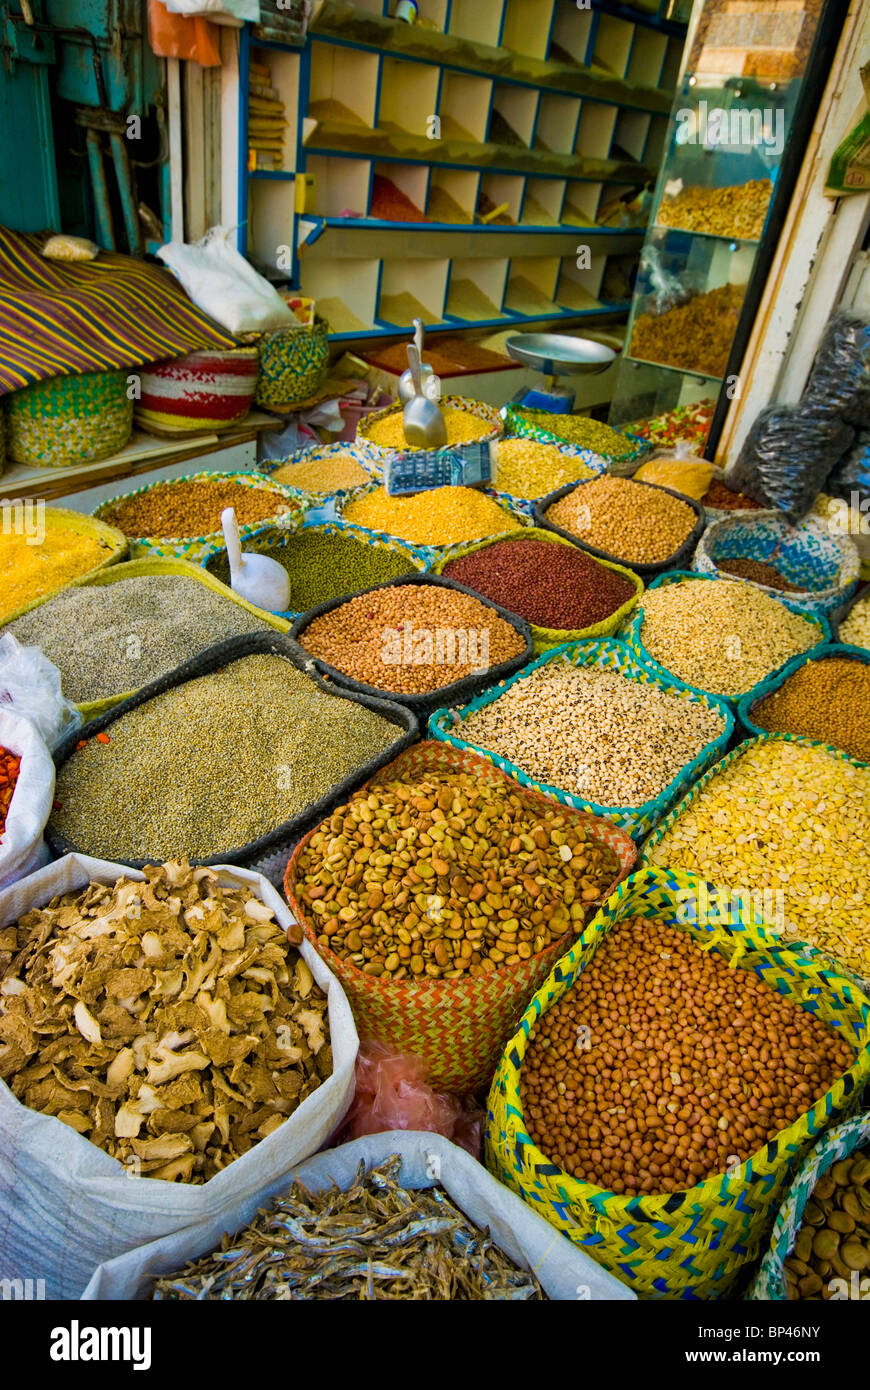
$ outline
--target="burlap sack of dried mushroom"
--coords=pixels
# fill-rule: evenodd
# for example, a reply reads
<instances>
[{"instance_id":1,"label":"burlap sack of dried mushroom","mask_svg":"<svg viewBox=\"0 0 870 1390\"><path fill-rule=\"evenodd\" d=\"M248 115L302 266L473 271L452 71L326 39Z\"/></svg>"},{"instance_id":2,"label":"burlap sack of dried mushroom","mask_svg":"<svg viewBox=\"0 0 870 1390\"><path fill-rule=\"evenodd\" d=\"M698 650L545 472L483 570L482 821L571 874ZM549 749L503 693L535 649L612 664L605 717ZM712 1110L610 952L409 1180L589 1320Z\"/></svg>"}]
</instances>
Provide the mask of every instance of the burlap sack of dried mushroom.
<instances>
[{"instance_id":1,"label":"burlap sack of dried mushroom","mask_svg":"<svg viewBox=\"0 0 870 1390\"><path fill-rule=\"evenodd\" d=\"M46 1297L78 1297L98 1264L137 1245L216 1216L233 1230L286 1183L287 1172L325 1143L350 1104L358 1040L347 1000L338 982L305 941L291 946L286 932L295 925L285 903L261 876L242 870L167 865L138 871L73 853L0 894L0 1277L44 1280Z\"/></svg>"}]
</instances>

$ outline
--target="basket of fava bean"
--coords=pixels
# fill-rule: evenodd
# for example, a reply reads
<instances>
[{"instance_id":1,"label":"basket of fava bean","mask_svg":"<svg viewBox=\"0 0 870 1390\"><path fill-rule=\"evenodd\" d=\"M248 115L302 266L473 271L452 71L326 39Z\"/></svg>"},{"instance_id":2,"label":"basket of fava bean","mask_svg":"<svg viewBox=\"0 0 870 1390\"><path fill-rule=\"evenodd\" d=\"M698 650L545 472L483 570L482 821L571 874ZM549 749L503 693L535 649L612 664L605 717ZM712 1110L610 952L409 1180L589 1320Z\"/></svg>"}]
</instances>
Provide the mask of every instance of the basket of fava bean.
<instances>
[{"instance_id":1,"label":"basket of fava bean","mask_svg":"<svg viewBox=\"0 0 870 1390\"><path fill-rule=\"evenodd\" d=\"M377 1039L397 1052L417 1054L424 1062L431 1085L462 1093L488 1081L500 1052L529 999L597 907L631 869L636 854L632 842L619 828L522 788L483 759L436 743L424 742L404 751L299 843L287 867L284 891L306 934L345 987L361 1036ZM395 848L383 845L383 829L401 834Z\"/></svg>"},{"instance_id":2,"label":"basket of fava bean","mask_svg":"<svg viewBox=\"0 0 870 1390\"><path fill-rule=\"evenodd\" d=\"M747 1297L757 1301L837 1301L866 1299L868 1287L866 1272L870 1267L870 1115L865 1113L828 1130L805 1159L777 1215L769 1247Z\"/></svg>"},{"instance_id":3,"label":"basket of fava bean","mask_svg":"<svg viewBox=\"0 0 870 1390\"><path fill-rule=\"evenodd\" d=\"M704 508L693 499L658 485L620 477L604 476L561 488L540 500L534 511L536 524L552 530L597 557L627 566L643 578L651 578L688 561L705 528Z\"/></svg>"},{"instance_id":4,"label":"basket of fava bean","mask_svg":"<svg viewBox=\"0 0 870 1390\"><path fill-rule=\"evenodd\" d=\"M761 916L743 900L704 898L686 876L646 869L625 880L536 994L504 1052L490 1092L485 1158L491 1171L596 1260L644 1297L708 1299L728 1296L767 1242L778 1201L801 1157L824 1127L853 1111L870 1071L870 999L810 949L783 947L759 928Z\"/></svg>"}]
</instances>

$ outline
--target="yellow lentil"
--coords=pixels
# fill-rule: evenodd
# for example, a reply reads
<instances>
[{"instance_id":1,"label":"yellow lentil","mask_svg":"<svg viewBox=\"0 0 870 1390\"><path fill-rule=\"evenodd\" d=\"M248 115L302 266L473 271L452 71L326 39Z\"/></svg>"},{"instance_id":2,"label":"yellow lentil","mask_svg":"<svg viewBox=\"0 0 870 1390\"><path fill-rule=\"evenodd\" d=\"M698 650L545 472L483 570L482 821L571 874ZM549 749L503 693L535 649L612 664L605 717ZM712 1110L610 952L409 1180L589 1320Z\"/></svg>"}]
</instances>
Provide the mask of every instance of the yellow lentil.
<instances>
[{"instance_id":1,"label":"yellow lentil","mask_svg":"<svg viewBox=\"0 0 870 1390\"><path fill-rule=\"evenodd\" d=\"M516 529L518 524L511 515L480 491L462 487L443 487L408 496L389 496L382 486L352 502L342 510L342 516L347 521L392 535L418 545L447 545L482 539Z\"/></svg>"},{"instance_id":2,"label":"yellow lentil","mask_svg":"<svg viewBox=\"0 0 870 1390\"><path fill-rule=\"evenodd\" d=\"M870 883L866 863L866 846L870 837L870 769L859 767L822 748L774 737L755 744L715 774L671 826L647 848L643 858L649 864L692 872L719 886L773 896L774 926L780 925L786 938L799 938L827 951L862 976L870 975ZM765 902L765 916L772 914Z\"/></svg>"},{"instance_id":3,"label":"yellow lentil","mask_svg":"<svg viewBox=\"0 0 870 1390\"><path fill-rule=\"evenodd\" d=\"M51 528L47 530L41 543L32 545L26 536L0 534L0 620L25 604L50 593L100 565L110 553L109 548L92 536L69 530Z\"/></svg>"},{"instance_id":4,"label":"yellow lentil","mask_svg":"<svg viewBox=\"0 0 870 1390\"><path fill-rule=\"evenodd\" d=\"M339 490L360 486L371 481L371 476L350 453L340 453L329 457L302 458L295 462L288 462L271 474L272 479L283 484L319 495L326 496Z\"/></svg>"},{"instance_id":5,"label":"yellow lentil","mask_svg":"<svg viewBox=\"0 0 870 1390\"><path fill-rule=\"evenodd\" d=\"M494 425L488 420L482 419L468 411L449 407L442 407L447 433L448 444L468 443L482 438L492 433ZM410 451L418 447L407 444L405 439L402 408L397 408L394 412L370 424L366 430L366 436L371 443L381 447Z\"/></svg>"},{"instance_id":6,"label":"yellow lentil","mask_svg":"<svg viewBox=\"0 0 870 1390\"><path fill-rule=\"evenodd\" d=\"M564 453L556 446L521 437L513 437L499 441L496 446L497 458L497 470L494 486L512 496L527 499L537 499L569 483L592 478L593 472L576 457Z\"/></svg>"},{"instance_id":7,"label":"yellow lentil","mask_svg":"<svg viewBox=\"0 0 870 1390\"><path fill-rule=\"evenodd\" d=\"M790 611L777 599L742 581L697 579L681 581L648 591L643 598L643 618L639 641L659 664L688 684L729 698L743 694L794 656L813 647L822 640L819 628L808 620Z\"/></svg>"},{"instance_id":8,"label":"yellow lentil","mask_svg":"<svg viewBox=\"0 0 870 1390\"><path fill-rule=\"evenodd\" d=\"M843 643L870 648L870 594L855 604L845 621L840 625L840 639Z\"/></svg>"}]
</instances>

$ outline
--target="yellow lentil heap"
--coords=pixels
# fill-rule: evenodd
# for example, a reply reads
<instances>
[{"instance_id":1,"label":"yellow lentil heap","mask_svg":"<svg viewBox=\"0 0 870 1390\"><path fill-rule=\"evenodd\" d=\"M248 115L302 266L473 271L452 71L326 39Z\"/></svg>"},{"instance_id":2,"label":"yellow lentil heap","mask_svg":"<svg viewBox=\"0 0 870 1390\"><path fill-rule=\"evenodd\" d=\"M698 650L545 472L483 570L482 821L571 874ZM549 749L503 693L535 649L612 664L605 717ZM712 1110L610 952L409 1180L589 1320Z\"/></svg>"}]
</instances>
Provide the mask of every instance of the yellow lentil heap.
<instances>
[{"instance_id":1,"label":"yellow lentil heap","mask_svg":"<svg viewBox=\"0 0 870 1390\"><path fill-rule=\"evenodd\" d=\"M752 585L741 581L697 579L681 581L648 591L643 598L643 619L639 641L659 664L682 680L698 688L731 698L743 694L794 656L813 647L823 639L820 628Z\"/></svg>"},{"instance_id":2,"label":"yellow lentil heap","mask_svg":"<svg viewBox=\"0 0 870 1390\"><path fill-rule=\"evenodd\" d=\"M870 771L817 746L773 737L754 744L711 778L673 824L645 850L645 863L691 872L720 887L746 890L788 939L801 939L829 952L861 976L870 975L870 882L865 851L870 835Z\"/></svg>"},{"instance_id":3,"label":"yellow lentil heap","mask_svg":"<svg viewBox=\"0 0 870 1390\"><path fill-rule=\"evenodd\" d=\"M76 531L51 528L46 530L43 540L38 544L28 543L33 537L0 534L0 621L22 606L46 595L99 566L109 555L110 549L94 537Z\"/></svg>"},{"instance_id":4,"label":"yellow lentil heap","mask_svg":"<svg viewBox=\"0 0 870 1390\"><path fill-rule=\"evenodd\" d=\"M511 515L480 491L462 487L443 487L408 496L389 496L382 486L352 502L341 511L344 520L420 545L447 545L482 539L516 529L518 524Z\"/></svg>"},{"instance_id":5,"label":"yellow lentil heap","mask_svg":"<svg viewBox=\"0 0 870 1390\"><path fill-rule=\"evenodd\" d=\"M303 457L297 461L285 463L270 476L274 481L318 495L326 496L337 491L363 485L371 481L371 476L350 453L339 453L331 456Z\"/></svg>"},{"instance_id":6,"label":"yellow lentil heap","mask_svg":"<svg viewBox=\"0 0 870 1390\"><path fill-rule=\"evenodd\" d=\"M468 443L482 438L492 433L494 425L488 420L480 418L469 411L448 407L442 407L446 427L448 444ZM405 440L402 408L398 408L393 412L367 426L365 434L369 441L377 446L406 451L415 450L417 446L409 445Z\"/></svg>"},{"instance_id":7,"label":"yellow lentil heap","mask_svg":"<svg viewBox=\"0 0 870 1390\"><path fill-rule=\"evenodd\" d=\"M840 639L843 643L870 648L870 594L855 604L845 621L840 625Z\"/></svg>"},{"instance_id":8,"label":"yellow lentil heap","mask_svg":"<svg viewBox=\"0 0 870 1390\"><path fill-rule=\"evenodd\" d=\"M525 499L537 499L569 483L591 478L594 473L579 458L564 453L556 446L521 437L512 437L497 442L497 473L494 485L502 492Z\"/></svg>"}]
</instances>

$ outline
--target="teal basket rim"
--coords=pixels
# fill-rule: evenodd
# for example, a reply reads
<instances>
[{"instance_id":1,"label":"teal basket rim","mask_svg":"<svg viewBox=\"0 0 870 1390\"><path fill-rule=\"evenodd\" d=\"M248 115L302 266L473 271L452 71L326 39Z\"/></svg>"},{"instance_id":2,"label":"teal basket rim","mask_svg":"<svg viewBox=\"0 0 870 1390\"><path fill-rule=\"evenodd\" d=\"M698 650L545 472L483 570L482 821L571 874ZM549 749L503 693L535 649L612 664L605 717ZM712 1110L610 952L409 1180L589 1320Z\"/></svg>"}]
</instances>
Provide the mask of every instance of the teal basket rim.
<instances>
[{"instance_id":1,"label":"teal basket rim","mask_svg":"<svg viewBox=\"0 0 870 1390\"><path fill-rule=\"evenodd\" d=\"M794 595L784 595L773 587L754 580L743 580L763 592L775 598L789 598L794 602L807 606L831 603L836 606L847 601L858 582L861 560L857 548L849 536L832 534L822 518L810 514L794 527L775 509L764 509L760 511L739 511L712 519L697 546L695 564L699 556L715 570L709 577L739 578L720 571L715 555L710 554L711 545L731 526L769 527L781 533L780 539L792 539L799 544L801 527L805 527L820 540L830 543L841 555L838 572L849 563L854 572L851 578L816 590L805 589Z\"/></svg>"},{"instance_id":2,"label":"teal basket rim","mask_svg":"<svg viewBox=\"0 0 870 1390\"><path fill-rule=\"evenodd\" d=\"M794 657L776 673L767 678L737 702L737 719L749 734L753 736L782 732L763 729L754 723L751 717L752 709L765 698L780 688L798 669L807 664L837 657L841 657L870 665L870 649L843 643L831 641ZM870 766L870 762L853 759L860 766Z\"/></svg>"}]
</instances>

